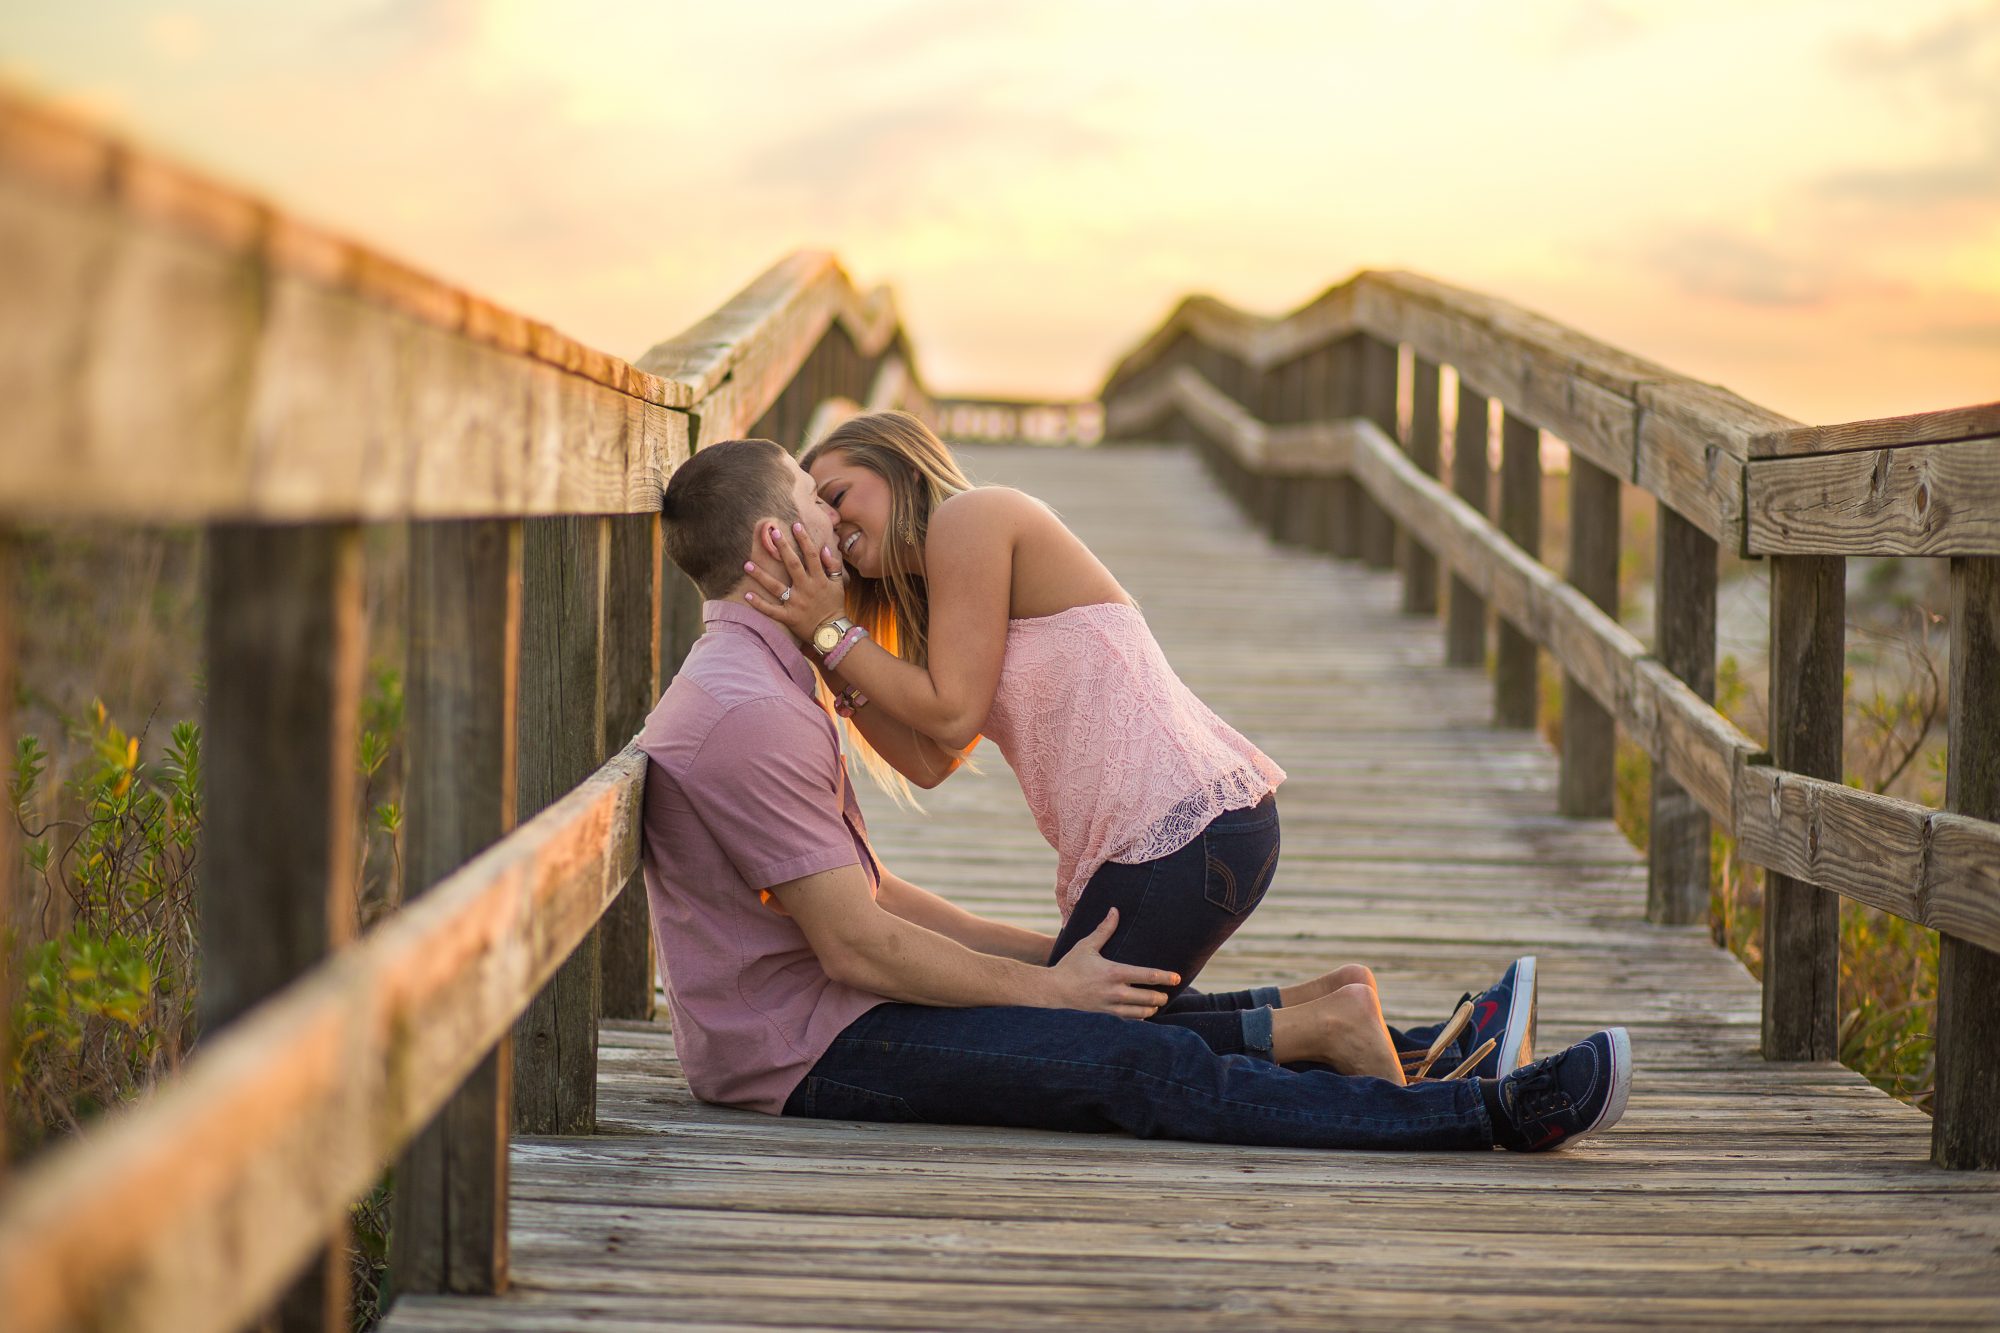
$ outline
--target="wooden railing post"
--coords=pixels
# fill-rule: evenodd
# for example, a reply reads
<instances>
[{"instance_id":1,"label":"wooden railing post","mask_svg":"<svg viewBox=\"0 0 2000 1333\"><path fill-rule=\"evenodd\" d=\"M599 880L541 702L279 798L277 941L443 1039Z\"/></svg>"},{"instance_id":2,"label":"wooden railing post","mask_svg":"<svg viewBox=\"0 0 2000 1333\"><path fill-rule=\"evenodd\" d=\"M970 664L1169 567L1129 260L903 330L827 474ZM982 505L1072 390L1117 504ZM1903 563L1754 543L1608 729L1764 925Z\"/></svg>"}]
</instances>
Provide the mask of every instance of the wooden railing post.
<instances>
[{"instance_id":1,"label":"wooden railing post","mask_svg":"<svg viewBox=\"0 0 2000 1333\"><path fill-rule=\"evenodd\" d=\"M1615 475L1572 452L1569 477L1568 581L1615 620L1618 616L1618 569L1620 549L1620 482ZM1566 816L1600 819L1613 814L1615 730L1612 714L1567 671L1563 678L1558 810Z\"/></svg>"},{"instance_id":2,"label":"wooden railing post","mask_svg":"<svg viewBox=\"0 0 2000 1333\"><path fill-rule=\"evenodd\" d=\"M2000 1024L1995 1018L2000 1001L2000 954L1947 934L1940 939L1936 1028L1936 1073L1932 1157L1940 1167L2000 1169ZM1950 679L1946 805L1951 811L1983 820L2000 820L2000 557L1958 557L1951 560Z\"/></svg>"},{"instance_id":3,"label":"wooden railing post","mask_svg":"<svg viewBox=\"0 0 2000 1333\"><path fill-rule=\"evenodd\" d=\"M1325 479L1308 474L1296 473L1275 478L1277 489L1274 535L1284 544L1319 550L1324 538ZM1275 406L1276 415L1260 414L1267 424L1281 422L1289 426L1309 420L1309 405L1313 391L1314 358L1306 354L1282 366Z\"/></svg>"},{"instance_id":4,"label":"wooden railing post","mask_svg":"<svg viewBox=\"0 0 2000 1333\"><path fill-rule=\"evenodd\" d=\"M1706 701L1714 702L1716 688L1718 545L1714 538L1664 504L1657 508L1655 653L1662 664ZM1648 850L1648 920L1657 924L1686 925L1705 922L1708 916L1711 867L1711 827L1709 815L1656 758L1652 766Z\"/></svg>"},{"instance_id":5,"label":"wooden railing post","mask_svg":"<svg viewBox=\"0 0 2000 1333\"><path fill-rule=\"evenodd\" d=\"M656 512L611 517L604 628L604 731L599 750L607 756L622 750L643 724L658 697L660 665L661 565L661 519ZM602 1007L606 1018L646 1019L653 1013L654 977L649 910L643 874L637 870L602 921Z\"/></svg>"},{"instance_id":6,"label":"wooden railing post","mask_svg":"<svg viewBox=\"0 0 2000 1333\"><path fill-rule=\"evenodd\" d=\"M1359 384L1365 337L1355 333L1327 346L1320 354L1326 362L1323 386L1322 419L1345 419L1360 412ZM1351 473L1333 478L1328 510L1329 548L1336 557L1350 559L1361 557L1366 499L1366 491Z\"/></svg>"},{"instance_id":7,"label":"wooden railing post","mask_svg":"<svg viewBox=\"0 0 2000 1333\"><path fill-rule=\"evenodd\" d=\"M566 516L528 520L525 526L518 763L519 815L524 821L568 792L591 773L602 760L604 681L602 650L609 526L606 518ZM595 928L523 1013L514 1030L514 1130L527 1134L588 1134L595 1126L596 1046L601 1005L600 972L601 930Z\"/></svg>"},{"instance_id":8,"label":"wooden railing post","mask_svg":"<svg viewBox=\"0 0 2000 1333\"><path fill-rule=\"evenodd\" d=\"M1482 515L1488 513L1490 502L1490 467L1488 454L1490 422L1489 399L1473 391L1461 379L1458 385L1452 473L1453 492ZM1487 603L1456 573L1449 579L1445 659L1448 665L1484 667L1487 647Z\"/></svg>"},{"instance_id":9,"label":"wooden railing post","mask_svg":"<svg viewBox=\"0 0 2000 1333\"><path fill-rule=\"evenodd\" d=\"M522 609L523 524L512 520L413 522L409 542L409 665L406 695L406 877L412 896L423 893L512 830L516 821L516 728ZM507 1287L508 1131L512 1101L512 1039L503 1038L400 1157L396 1177L389 1286L396 1293L496 1293Z\"/></svg>"},{"instance_id":10,"label":"wooden railing post","mask_svg":"<svg viewBox=\"0 0 2000 1333\"><path fill-rule=\"evenodd\" d=\"M1440 370L1436 362L1417 356L1412 360L1412 413L1407 450L1414 465L1428 476L1438 476L1441 448ZM1412 535L1406 534L1401 557L1404 574L1403 610L1409 614L1434 615L1438 608L1438 572L1435 554Z\"/></svg>"},{"instance_id":11,"label":"wooden railing post","mask_svg":"<svg viewBox=\"0 0 2000 1333\"><path fill-rule=\"evenodd\" d=\"M1340 512L1336 506L1342 502L1339 478L1320 474L1301 483L1310 516L1305 535L1306 544L1315 551L1331 553L1334 549L1336 532L1340 523ZM1332 398L1335 391L1333 358L1328 349L1321 347L1303 356L1301 419L1305 421L1323 421L1333 419Z\"/></svg>"},{"instance_id":12,"label":"wooden railing post","mask_svg":"<svg viewBox=\"0 0 2000 1333\"><path fill-rule=\"evenodd\" d=\"M1274 540L1284 540L1283 512L1286 500L1285 479L1271 472L1267 466L1247 467L1239 461L1237 465L1244 473L1242 502L1251 523ZM1282 424L1290 420L1290 402L1293 378L1291 365L1265 367L1255 378L1256 395L1247 401L1239 399L1252 415L1268 425ZM1211 382L1222 388L1229 377L1220 373L1226 364L1220 352L1210 352L1208 362L1202 368L1204 375L1212 369L1219 378L1210 375Z\"/></svg>"},{"instance_id":13,"label":"wooden railing post","mask_svg":"<svg viewBox=\"0 0 2000 1333\"><path fill-rule=\"evenodd\" d=\"M1532 558L1539 559L1541 543L1541 490L1540 433L1537 427L1506 410L1502 420L1502 457L1498 503L1498 527ZM1538 698L1536 641L1502 617L1499 622L1494 674L1495 723L1500 727L1533 728L1536 723Z\"/></svg>"},{"instance_id":14,"label":"wooden railing post","mask_svg":"<svg viewBox=\"0 0 2000 1333\"><path fill-rule=\"evenodd\" d=\"M365 642L359 532L351 523L294 525L212 525L207 537L203 826L197 899L200 942L199 1027L206 1038L246 1013L352 939L357 929L355 767ZM288 1330L345 1330L349 1324L348 1227L344 1218L279 1306L279 1325Z\"/></svg>"},{"instance_id":15,"label":"wooden railing post","mask_svg":"<svg viewBox=\"0 0 2000 1333\"><path fill-rule=\"evenodd\" d=\"M675 566L668 562L663 570L662 625L660 644L660 680L662 692L668 685L703 629L701 614L702 599L698 588Z\"/></svg>"},{"instance_id":16,"label":"wooden railing post","mask_svg":"<svg viewBox=\"0 0 2000 1333\"><path fill-rule=\"evenodd\" d=\"M1810 777L1840 781L1842 763L1844 668L1844 558L1823 556L1773 556L1771 562L1769 729L1773 761L1778 767ZM1831 1060L1837 1057L1838 897L1809 883L1773 872L1768 875L1765 895L1762 1048L1767 1060Z\"/></svg>"},{"instance_id":17,"label":"wooden railing post","mask_svg":"<svg viewBox=\"0 0 2000 1333\"><path fill-rule=\"evenodd\" d=\"M1398 353L1397 346L1365 335L1359 341L1359 414L1374 422L1391 441L1400 439L1397 427ZM1359 492L1361 558L1372 568L1390 568L1395 564L1397 532L1389 513L1363 491Z\"/></svg>"}]
</instances>

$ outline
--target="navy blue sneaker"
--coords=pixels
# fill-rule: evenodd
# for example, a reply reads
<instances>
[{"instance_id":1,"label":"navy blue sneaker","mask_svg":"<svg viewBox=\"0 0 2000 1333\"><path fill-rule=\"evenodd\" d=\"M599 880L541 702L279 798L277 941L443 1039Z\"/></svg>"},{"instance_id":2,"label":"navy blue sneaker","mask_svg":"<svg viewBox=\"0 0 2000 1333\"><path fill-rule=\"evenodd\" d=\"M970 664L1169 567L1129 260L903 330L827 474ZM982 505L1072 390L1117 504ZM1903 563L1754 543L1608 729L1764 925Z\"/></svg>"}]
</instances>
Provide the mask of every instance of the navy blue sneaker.
<instances>
[{"instance_id":1,"label":"navy blue sneaker","mask_svg":"<svg viewBox=\"0 0 2000 1333\"><path fill-rule=\"evenodd\" d=\"M1537 1003L1536 956L1528 955L1515 959L1495 984L1471 999L1473 1012L1465 1032L1460 1036L1460 1049L1469 1055L1490 1038L1496 1041L1495 1049L1470 1072L1475 1077L1496 1078L1532 1062Z\"/></svg>"},{"instance_id":2,"label":"navy blue sneaker","mask_svg":"<svg viewBox=\"0 0 2000 1333\"><path fill-rule=\"evenodd\" d=\"M1494 1090L1498 1105L1493 1112L1495 1142L1511 1151L1534 1152L1554 1150L1575 1139L1610 1127L1622 1116L1628 1100L1632 1069L1629 1036L1623 1027L1598 1032L1566 1050L1502 1076Z\"/></svg>"}]
</instances>

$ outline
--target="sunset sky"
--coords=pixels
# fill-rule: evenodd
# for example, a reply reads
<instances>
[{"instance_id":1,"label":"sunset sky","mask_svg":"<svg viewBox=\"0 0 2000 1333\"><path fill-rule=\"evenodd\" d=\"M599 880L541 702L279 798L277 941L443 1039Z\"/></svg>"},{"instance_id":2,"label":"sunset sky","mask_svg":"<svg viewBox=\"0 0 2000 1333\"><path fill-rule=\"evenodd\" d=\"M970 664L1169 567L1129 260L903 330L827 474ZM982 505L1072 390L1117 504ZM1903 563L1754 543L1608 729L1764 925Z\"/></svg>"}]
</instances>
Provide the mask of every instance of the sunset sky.
<instances>
[{"instance_id":1,"label":"sunset sky","mask_svg":"<svg viewBox=\"0 0 2000 1333\"><path fill-rule=\"evenodd\" d=\"M125 132L613 352L632 357L701 316L788 249L833 248L859 280L896 286L927 380L938 390L1080 395L1185 292L1203 289L1255 310L1285 310L1359 267L1407 267L1497 294L1806 421L1843 420L2000 398L2000 0L1634 0L1314 0L1165 0L513 3L496 0L217 0L175 4L16 1L0 9L0 81L59 99Z\"/></svg>"}]
</instances>

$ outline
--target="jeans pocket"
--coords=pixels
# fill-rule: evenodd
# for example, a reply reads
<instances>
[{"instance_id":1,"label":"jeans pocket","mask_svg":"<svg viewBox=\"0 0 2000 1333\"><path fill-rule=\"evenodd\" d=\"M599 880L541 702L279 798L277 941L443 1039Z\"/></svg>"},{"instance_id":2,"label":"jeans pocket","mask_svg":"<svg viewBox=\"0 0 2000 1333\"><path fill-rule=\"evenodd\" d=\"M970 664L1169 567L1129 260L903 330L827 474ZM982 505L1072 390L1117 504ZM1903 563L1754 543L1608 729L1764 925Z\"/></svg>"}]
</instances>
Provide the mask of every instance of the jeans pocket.
<instances>
[{"instance_id":1,"label":"jeans pocket","mask_svg":"<svg viewBox=\"0 0 2000 1333\"><path fill-rule=\"evenodd\" d=\"M805 1095L803 1114L810 1118L898 1123L919 1123L922 1119L903 1098L809 1074L801 1087Z\"/></svg>"},{"instance_id":2,"label":"jeans pocket","mask_svg":"<svg viewBox=\"0 0 2000 1333\"><path fill-rule=\"evenodd\" d=\"M1236 917L1247 913L1261 900L1273 878L1279 854L1279 830L1275 817L1255 820L1248 827L1229 822L1227 814L1214 821L1201 836L1206 861L1203 893L1210 904Z\"/></svg>"}]
</instances>

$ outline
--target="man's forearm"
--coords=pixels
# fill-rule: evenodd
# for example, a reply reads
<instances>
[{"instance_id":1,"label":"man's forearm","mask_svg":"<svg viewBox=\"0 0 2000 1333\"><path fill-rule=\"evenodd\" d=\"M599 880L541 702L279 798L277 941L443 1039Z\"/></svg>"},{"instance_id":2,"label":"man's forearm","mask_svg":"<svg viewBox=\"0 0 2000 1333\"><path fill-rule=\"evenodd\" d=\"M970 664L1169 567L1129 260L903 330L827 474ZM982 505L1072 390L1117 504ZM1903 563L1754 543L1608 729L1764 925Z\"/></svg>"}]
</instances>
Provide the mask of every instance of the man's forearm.
<instances>
[{"instance_id":1,"label":"man's forearm","mask_svg":"<svg viewBox=\"0 0 2000 1333\"><path fill-rule=\"evenodd\" d=\"M978 951L951 938L885 911L870 929L856 933L840 960L825 960L847 984L902 1002L943 1007L969 1007L993 1005L1055 1006L1051 973L1046 967Z\"/></svg>"},{"instance_id":2,"label":"man's forearm","mask_svg":"<svg viewBox=\"0 0 2000 1333\"><path fill-rule=\"evenodd\" d=\"M850 864L770 886L781 907L794 919L831 978L894 1000L943 1007L1010 1005L1079 1009L1136 1019L1150 1017L1161 1003L1160 987L1178 983L1172 972L1111 962L1099 952L1117 925L1115 909L1055 967L984 953L894 912L889 902L924 915L926 894L886 874L874 895L859 864ZM1007 935L1018 942L1033 932ZM986 923L1002 933L1012 929Z\"/></svg>"},{"instance_id":3,"label":"man's forearm","mask_svg":"<svg viewBox=\"0 0 2000 1333\"><path fill-rule=\"evenodd\" d=\"M905 920L931 930L978 952L1037 965L1046 965L1055 939L1043 933L986 919L963 909L892 874L883 873L878 901L883 908Z\"/></svg>"}]
</instances>

